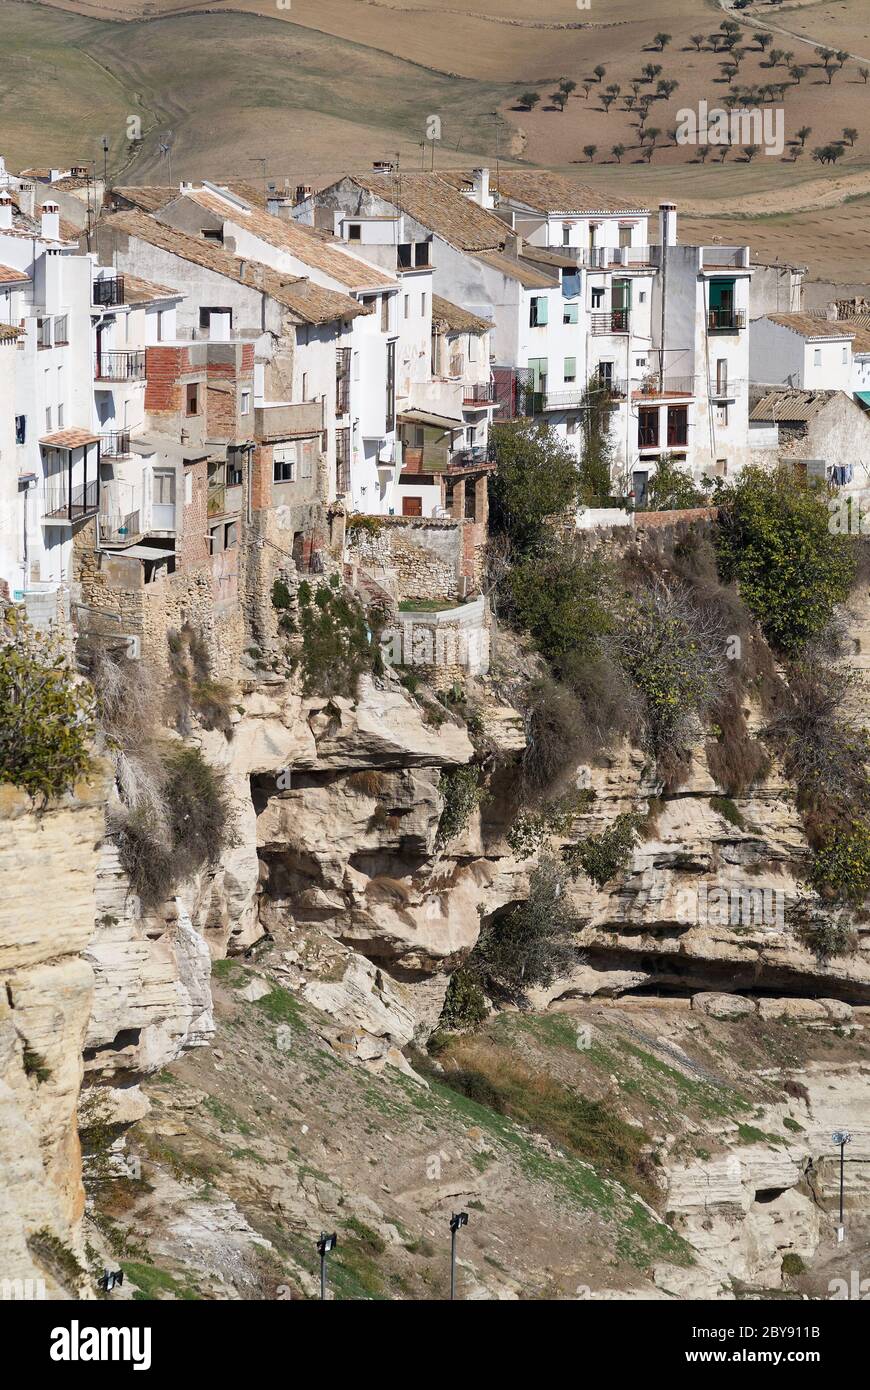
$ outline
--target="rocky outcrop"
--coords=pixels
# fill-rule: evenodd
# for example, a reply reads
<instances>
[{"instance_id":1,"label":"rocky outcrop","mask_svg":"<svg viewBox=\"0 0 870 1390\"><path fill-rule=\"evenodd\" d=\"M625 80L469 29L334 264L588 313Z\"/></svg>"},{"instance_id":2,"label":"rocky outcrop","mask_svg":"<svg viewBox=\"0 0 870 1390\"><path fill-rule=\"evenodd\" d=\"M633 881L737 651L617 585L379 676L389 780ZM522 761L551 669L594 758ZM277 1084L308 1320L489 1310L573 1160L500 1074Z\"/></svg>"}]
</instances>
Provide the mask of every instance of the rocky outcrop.
<instances>
[{"instance_id":1,"label":"rocky outcrop","mask_svg":"<svg viewBox=\"0 0 870 1390\"><path fill-rule=\"evenodd\" d=\"M72 1296L77 1292L76 1261L81 1255L78 1226L84 1203L76 1112L82 1073L82 1054L92 1008L94 976L86 955L94 924L97 858L102 837L106 786L105 769L96 766L90 783L79 783L70 795L38 814L27 796L7 786L0 788L0 884L0 1184L0 1245L3 1279L44 1279L48 1296ZM67 1256L47 1263L43 1253L50 1248Z\"/></svg>"}]
</instances>

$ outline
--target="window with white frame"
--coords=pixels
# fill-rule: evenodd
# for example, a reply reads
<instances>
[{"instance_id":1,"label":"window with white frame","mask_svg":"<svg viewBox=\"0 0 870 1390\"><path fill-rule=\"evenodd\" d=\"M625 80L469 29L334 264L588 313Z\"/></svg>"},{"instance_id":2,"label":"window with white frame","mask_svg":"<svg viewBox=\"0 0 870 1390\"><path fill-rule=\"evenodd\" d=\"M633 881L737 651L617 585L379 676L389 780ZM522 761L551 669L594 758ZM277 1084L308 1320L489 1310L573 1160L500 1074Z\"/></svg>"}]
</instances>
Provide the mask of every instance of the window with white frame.
<instances>
[{"instance_id":1,"label":"window with white frame","mask_svg":"<svg viewBox=\"0 0 870 1390\"><path fill-rule=\"evenodd\" d=\"M240 410L242 415L246 415L250 413L251 409L251 391L248 389L243 389L240 394Z\"/></svg>"},{"instance_id":2,"label":"window with white frame","mask_svg":"<svg viewBox=\"0 0 870 1390\"><path fill-rule=\"evenodd\" d=\"M273 479L274 483L292 482L296 480L297 453L295 444L285 444L273 447Z\"/></svg>"}]
</instances>

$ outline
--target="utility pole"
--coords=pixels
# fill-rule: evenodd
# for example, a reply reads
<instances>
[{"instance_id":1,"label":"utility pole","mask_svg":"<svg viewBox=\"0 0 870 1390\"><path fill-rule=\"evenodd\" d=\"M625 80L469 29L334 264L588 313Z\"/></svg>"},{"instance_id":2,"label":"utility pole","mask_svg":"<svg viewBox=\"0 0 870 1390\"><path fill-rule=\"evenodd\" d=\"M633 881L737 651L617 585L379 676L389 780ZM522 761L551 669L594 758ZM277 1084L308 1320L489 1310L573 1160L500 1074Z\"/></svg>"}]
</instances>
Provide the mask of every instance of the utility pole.
<instances>
[{"instance_id":1,"label":"utility pole","mask_svg":"<svg viewBox=\"0 0 870 1390\"><path fill-rule=\"evenodd\" d=\"M467 1212L462 1211L458 1213L452 1213L450 1220L451 1244L450 1291L450 1302L455 1300L455 1281L456 1241L457 1233L460 1228L468 1223L468 1216Z\"/></svg>"}]
</instances>

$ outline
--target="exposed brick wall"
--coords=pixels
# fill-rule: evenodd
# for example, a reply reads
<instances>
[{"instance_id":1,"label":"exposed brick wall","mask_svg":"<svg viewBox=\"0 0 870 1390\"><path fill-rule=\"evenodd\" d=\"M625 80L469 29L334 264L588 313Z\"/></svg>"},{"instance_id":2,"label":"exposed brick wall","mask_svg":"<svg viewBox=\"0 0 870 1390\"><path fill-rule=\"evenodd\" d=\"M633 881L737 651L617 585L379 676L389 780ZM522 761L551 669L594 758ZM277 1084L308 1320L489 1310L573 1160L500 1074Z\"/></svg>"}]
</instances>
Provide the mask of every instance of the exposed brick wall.
<instances>
[{"instance_id":1,"label":"exposed brick wall","mask_svg":"<svg viewBox=\"0 0 870 1390\"><path fill-rule=\"evenodd\" d=\"M177 569L182 572L187 572L210 561L210 550L208 537L207 488L207 460L185 465L181 480L182 494L181 500L182 532L176 541ZM189 475L192 480L191 503L184 501L186 493L186 479Z\"/></svg>"}]
</instances>

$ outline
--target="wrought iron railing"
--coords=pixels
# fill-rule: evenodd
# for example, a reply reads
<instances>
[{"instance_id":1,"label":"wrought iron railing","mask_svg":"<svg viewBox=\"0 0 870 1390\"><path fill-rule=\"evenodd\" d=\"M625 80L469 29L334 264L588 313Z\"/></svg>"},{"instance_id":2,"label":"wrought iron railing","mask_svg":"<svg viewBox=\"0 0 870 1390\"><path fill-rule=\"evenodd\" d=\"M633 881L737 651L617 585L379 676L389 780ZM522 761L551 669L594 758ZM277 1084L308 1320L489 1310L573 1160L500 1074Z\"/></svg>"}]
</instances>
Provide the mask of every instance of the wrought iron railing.
<instances>
[{"instance_id":1,"label":"wrought iron railing","mask_svg":"<svg viewBox=\"0 0 870 1390\"><path fill-rule=\"evenodd\" d=\"M43 490L43 514L46 518L71 521L80 520L99 511L99 483L96 479L69 488L68 481L65 480L46 484Z\"/></svg>"},{"instance_id":2,"label":"wrought iron railing","mask_svg":"<svg viewBox=\"0 0 870 1390\"><path fill-rule=\"evenodd\" d=\"M141 350L105 350L97 353L95 360L95 380L119 381L142 380L145 376L145 352Z\"/></svg>"}]
</instances>

